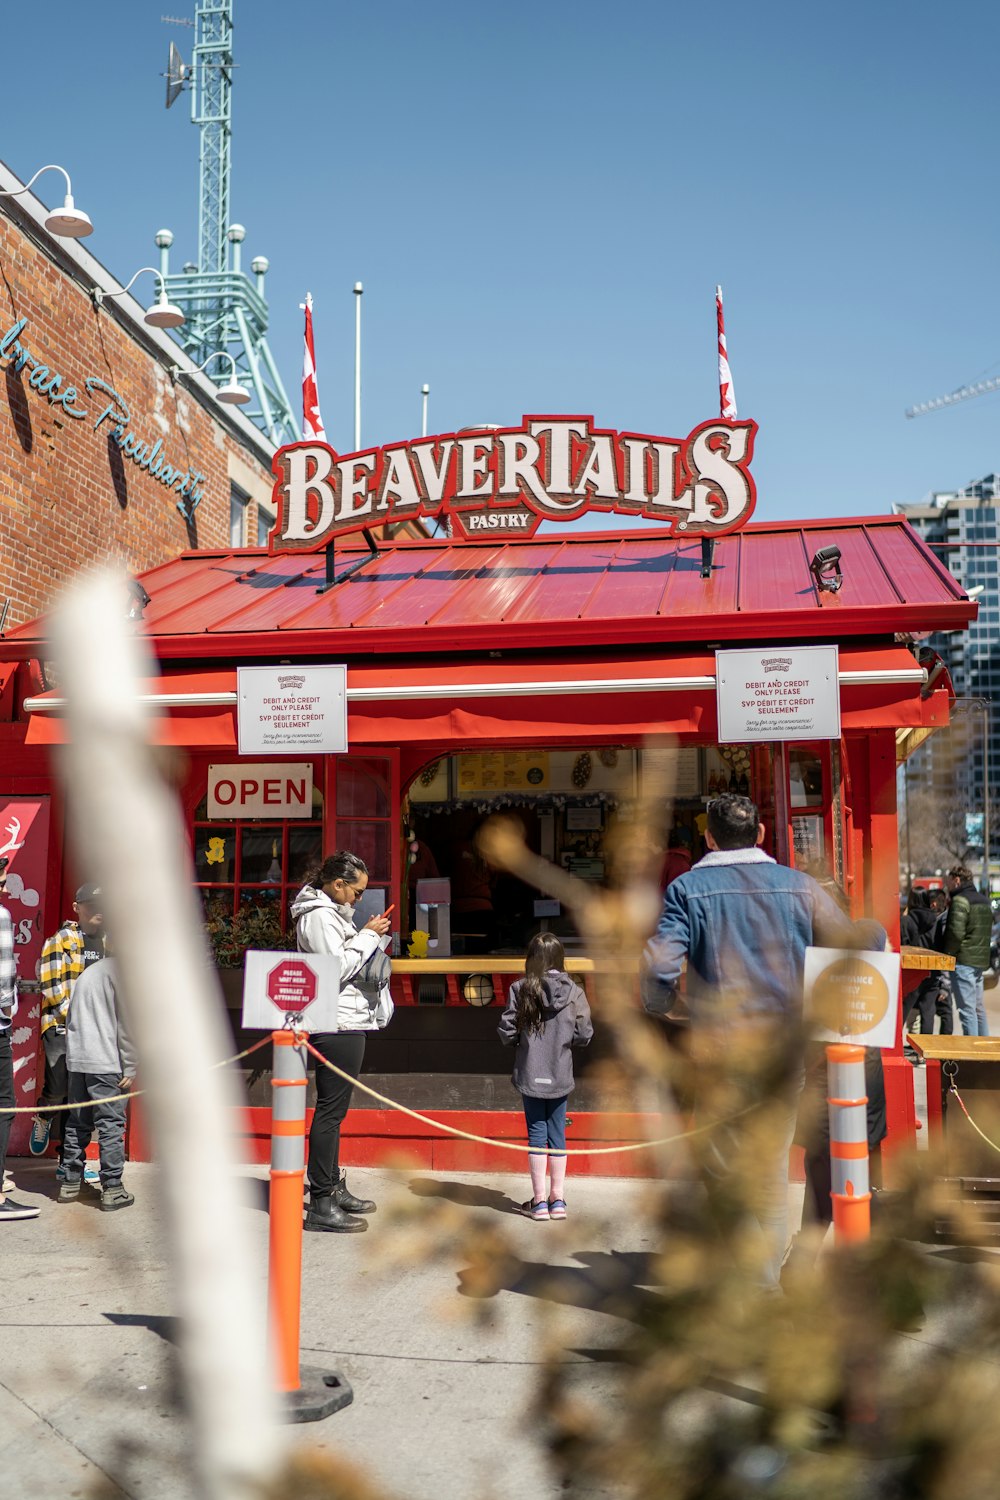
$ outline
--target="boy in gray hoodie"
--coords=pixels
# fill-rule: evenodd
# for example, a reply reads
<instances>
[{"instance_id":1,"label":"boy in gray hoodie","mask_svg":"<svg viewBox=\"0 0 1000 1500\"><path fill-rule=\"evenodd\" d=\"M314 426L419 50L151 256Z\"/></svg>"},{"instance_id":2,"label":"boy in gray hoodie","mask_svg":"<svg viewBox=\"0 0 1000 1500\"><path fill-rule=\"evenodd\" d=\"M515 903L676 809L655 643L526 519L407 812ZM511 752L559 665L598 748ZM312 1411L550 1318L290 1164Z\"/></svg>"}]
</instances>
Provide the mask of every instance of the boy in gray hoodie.
<instances>
[{"instance_id":1,"label":"boy in gray hoodie","mask_svg":"<svg viewBox=\"0 0 1000 1500\"><path fill-rule=\"evenodd\" d=\"M68 1102L83 1107L70 1110L64 1136L64 1163L67 1178L60 1186L59 1203L79 1199L88 1146L96 1128L100 1147L101 1210L112 1211L132 1205L135 1197L122 1186L125 1155L124 1142L127 1100L115 1097L131 1090L136 1070L135 1050L122 1018L118 991L119 977L115 959L107 957L83 970L74 983L67 1021Z\"/></svg>"}]
</instances>

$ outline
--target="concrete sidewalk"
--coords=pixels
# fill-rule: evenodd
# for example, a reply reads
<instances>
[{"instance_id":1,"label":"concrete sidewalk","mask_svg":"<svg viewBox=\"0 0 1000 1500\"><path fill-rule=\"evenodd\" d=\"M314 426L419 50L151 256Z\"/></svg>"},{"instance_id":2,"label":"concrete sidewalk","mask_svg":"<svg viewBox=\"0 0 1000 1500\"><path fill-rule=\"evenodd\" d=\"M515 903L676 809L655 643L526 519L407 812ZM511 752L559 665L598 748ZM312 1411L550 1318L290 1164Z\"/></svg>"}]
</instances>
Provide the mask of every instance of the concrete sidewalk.
<instances>
[{"instance_id":1,"label":"concrete sidewalk","mask_svg":"<svg viewBox=\"0 0 1000 1500\"><path fill-rule=\"evenodd\" d=\"M351 1171L350 1186L380 1202L367 1234L304 1236L302 1364L339 1369L354 1388L354 1404L321 1423L289 1429L293 1444L334 1449L362 1466L391 1493L410 1500L549 1499L559 1492L529 1417L543 1350L556 1329L563 1358L578 1369L581 1393L611 1397L613 1366L601 1358L622 1330L618 1318L592 1310L595 1280L633 1277L651 1243L639 1208L649 1185L637 1180L570 1179L570 1216L564 1223L534 1224L513 1211L527 1193L527 1178ZM1 1246L3 1361L0 1383L0 1498L30 1496L37 1500L86 1495L103 1481L106 1493L144 1500L179 1500L192 1492L185 1460L190 1434L174 1403L173 1300L153 1165L129 1165L125 1182L137 1196L134 1208L106 1216L87 1190L76 1205L55 1204L54 1163L12 1161L18 1197L43 1206L38 1220L7 1224ZM484 1302L467 1295L463 1257L450 1239L475 1221L508 1230L521 1264L515 1282ZM244 1227L259 1252L262 1316L266 1289L266 1172L260 1168ZM557 1287L547 1283L547 1267L565 1268ZM444 1247L430 1255L430 1222Z\"/></svg>"}]
</instances>

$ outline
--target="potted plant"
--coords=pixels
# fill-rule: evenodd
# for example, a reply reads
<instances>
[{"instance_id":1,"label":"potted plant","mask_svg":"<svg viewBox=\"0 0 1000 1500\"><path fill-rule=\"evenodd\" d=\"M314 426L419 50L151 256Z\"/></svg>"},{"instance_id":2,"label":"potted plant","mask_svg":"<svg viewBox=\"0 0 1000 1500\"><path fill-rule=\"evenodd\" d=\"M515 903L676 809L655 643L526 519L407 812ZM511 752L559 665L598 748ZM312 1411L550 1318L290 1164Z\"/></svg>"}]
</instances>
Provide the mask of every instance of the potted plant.
<instances>
[{"instance_id":1,"label":"potted plant","mask_svg":"<svg viewBox=\"0 0 1000 1500\"><path fill-rule=\"evenodd\" d=\"M294 950L296 945L294 929L281 931L279 903L256 904L247 900L234 915L229 898L213 896L206 905L204 924L211 954L217 967L227 1009L240 1009L242 1004L242 977L245 953L249 949L285 951Z\"/></svg>"}]
</instances>

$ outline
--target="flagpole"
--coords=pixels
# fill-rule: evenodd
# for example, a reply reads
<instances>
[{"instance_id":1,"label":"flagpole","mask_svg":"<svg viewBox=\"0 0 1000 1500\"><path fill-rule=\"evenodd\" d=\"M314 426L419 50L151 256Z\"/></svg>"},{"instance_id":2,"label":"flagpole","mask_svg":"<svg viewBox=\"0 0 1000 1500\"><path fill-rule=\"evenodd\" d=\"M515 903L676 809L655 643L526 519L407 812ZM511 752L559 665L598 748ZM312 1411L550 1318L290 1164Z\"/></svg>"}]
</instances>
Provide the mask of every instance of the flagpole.
<instances>
[{"instance_id":1,"label":"flagpole","mask_svg":"<svg viewBox=\"0 0 1000 1500\"><path fill-rule=\"evenodd\" d=\"M354 452L360 451L361 445L361 300L363 293L363 285L358 281L353 288L356 299L355 360L354 423Z\"/></svg>"},{"instance_id":2,"label":"flagpole","mask_svg":"<svg viewBox=\"0 0 1000 1500\"><path fill-rule=\"evenodd\" d=\"M716 296L718 356L720 405L720 417L729 420L737 418L737 411L733 382L728 360L721 285L716 285Z\"/></svg>"},{"instance_id":3,"label":"flagpole","mask_svg":"<svg viewBox=\"0 0 1000 1500\"><path fill-rule=\"evenodd\" d=\"M316 439L325 442L326 436L320 412L319 404L312 316L312 293L307 293L305 302L299 305L305 316L302 391L303 417L302 430L304 439Z\"/></svg>"},{"instance_id":4,"label":"flagpole","mask_svg":"<svg viewBox=\"0 0 1000 1500\"><path fill-rule=\"evenodd\" d=\"M422 436L426 438L427 432L428 408L429 385L425 383L421 388L422 400Z\"/></svg>"}]
</instances>

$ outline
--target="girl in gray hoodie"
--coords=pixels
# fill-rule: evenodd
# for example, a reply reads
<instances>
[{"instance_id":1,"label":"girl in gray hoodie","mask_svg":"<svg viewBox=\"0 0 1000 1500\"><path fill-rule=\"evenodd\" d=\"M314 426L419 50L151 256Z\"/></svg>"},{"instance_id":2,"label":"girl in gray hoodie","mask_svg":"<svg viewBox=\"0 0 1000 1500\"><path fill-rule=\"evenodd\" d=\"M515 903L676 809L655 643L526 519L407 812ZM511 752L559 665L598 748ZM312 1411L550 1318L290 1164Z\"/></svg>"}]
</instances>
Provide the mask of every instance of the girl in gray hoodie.
<instances>
[{"instance_id":1,"label":"girl in gray hoodie","mask_svg":"<svg viewBox=\"0 0 1000 1500\"><path fill-rule=\"evenodd\" d=\"M594 1032L585 992L567 976L563 946L552 933L539 933L530 941L525 962L525 977L511 986L508 1002L497 1029L502 1043L517 1046L512 1082L521 1094L527 1125L532 1195L520 1211L536 1221L566 1218L564 1186L566 1168L565 1141L567 1100L575 1085L571 1048L588 1044ZM547 1171L551 1182L549 1196L545 1190Z\"/></svg>"}]
</instances>

